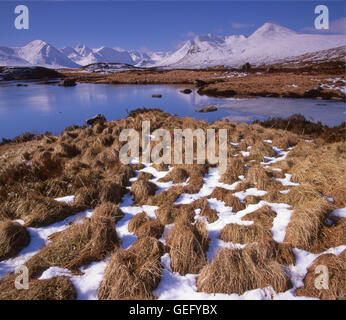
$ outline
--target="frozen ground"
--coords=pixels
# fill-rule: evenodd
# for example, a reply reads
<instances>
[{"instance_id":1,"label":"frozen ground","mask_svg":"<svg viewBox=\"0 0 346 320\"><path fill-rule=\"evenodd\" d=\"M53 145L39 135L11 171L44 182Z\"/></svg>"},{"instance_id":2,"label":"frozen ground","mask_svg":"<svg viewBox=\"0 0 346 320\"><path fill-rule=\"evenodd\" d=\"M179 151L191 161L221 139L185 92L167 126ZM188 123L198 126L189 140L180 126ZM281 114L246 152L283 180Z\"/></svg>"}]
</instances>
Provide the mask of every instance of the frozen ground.
<instances>
[{"instance_id":1,"label":"frozen ground","mask_svg":"<svg viewBox=\"0 0 346 320\"><path fill-rule=\"evenodd\" d=\"M159 299L309 299L304 297L296 297L295 289L303 285L303 281L308 269L317 257L325 253L339 254L346 249L346 245L338 247L331 248L319 254L315 254L295 248L293 250L296 260L296 264L287 266L287 272L293 285L292 289L282 293L276 293L272 287L268 287L261 289L250 290L241 295L235 294L209 294L201 292L197 292L196 281L198 274L188 274L184 276L172 271L170 265L170 257L168 252L161 257L161 262L164 267L161 280L158 286L153 292ZM205 221L210 240L209 249L207 253L207 258L210 263L219 248L241 248L245 245L223 241L219 239L219 234L224 226L230 223L249 225L254 221L245 221L240 218L266 205L270 206L276 214L271 231L274 240L282 243L293 211L287 203L273 203L261 201L257 204L250 204L243 210L235 212L223 202L209 197L208 202L211 208L217 211L218 220L210 224L206 218L199 215L200 209L196 210L195 220L201 219ZM31 238L30 244L20 252L17 257L0 262L0 278L14 271L16 267L23 264L49 242L49 236L66 228L71 223L83 217L92 217L92 210L76 214L60 222L41 228L28 228ZM69 276L76 289L78 299L97 299L97 291L104 275L109 256L104 261L94 262L81 268L82 275L72 274L69 270L56 267L51 267L44 272L39 279L47 279L61 275ZM146 205L134 207L132 197L129 192L123 198L120 208L124 213L124 217L118 221L115 227L123 249L128 249L137 238L128 228L129 221L138 213L145 211L151 219L156 219L155 210L159 207ZM212 168L204 178L204 185L197 194L182 194L174 204L188 204L202 197L209 196L213 191L215 187L220 187L230 190L234 190L243 177L239 177L239 181L231 185L219 182L220 176L217 168ZM163 183L157 181L169 172L158 171L146 162L145 167L139 171L151 173L154 177L150 181L156 184L159 188L158 192L176 185L171 182ZM235 192L234 195L242 202L247 195L263 196L267 191L250 188L245 191ZM267 167L286 157L289 151L283 151L274 147L277 157L269 158L262 165ZM293 186L297 184L291 182L291 176L287 173L283 179L276 179L284 186ZM346 207L332 211L331 216L346 217ZM73 195L55 199L71 204L74 200ZM173 224L165 226L163 237L159 240L165 243L165 237ZM290 190L285 190L281 192L286 194ZM273 166L273 170L281 170ZM137 181L134 177L131 182ZM23 223L20 219L16 221Z\"/></svg>"}]
</instances>

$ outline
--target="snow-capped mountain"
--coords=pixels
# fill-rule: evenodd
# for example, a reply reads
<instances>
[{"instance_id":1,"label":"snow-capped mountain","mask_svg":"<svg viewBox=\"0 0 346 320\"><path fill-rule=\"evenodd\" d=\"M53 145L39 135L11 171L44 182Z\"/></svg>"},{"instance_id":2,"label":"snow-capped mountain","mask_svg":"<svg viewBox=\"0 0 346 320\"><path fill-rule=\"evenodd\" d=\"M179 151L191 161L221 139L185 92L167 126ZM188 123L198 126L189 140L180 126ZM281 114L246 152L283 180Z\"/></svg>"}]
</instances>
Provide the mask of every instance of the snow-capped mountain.
<instances>
[{"instance_id":1,"label":"snow-capped mountain","mask_svg":"<svg viewBox=\"0 0 346 320\"><path fill-rule=\"evenodd\" d=\"M66 47L59 50L63 53L71 60L80 65L85 65L104 62L105 63L117 63L134 64L135 62L132 58L131 54L128 51L117 48L112 48L104 46L96 49L92 49L84 45L79 45L74 48L70 47Z\"/></svg>"},{"instance_id":2,"label":"snow-capped mountain","mask_svg":"<svg viewBox=\"0 0 346 320\"><path fill-rule=\"evenodd\" d=\"M16 48L17 55L22 59L26 61L32 65L47 66L55 68L63 66L66 67L75 68L79 66L73 62L53 46L41 40L36 40L29 43L25 46Z\"/></svg>"},{"instance_id":3,"label":"snow-capped mountain","mask_svg":"<svg viewBox=\"0 0 346 320\"><path fill-rule=\"evenodd\" d=\"M341 46L346 44L346 40L344 35L301 34L289 29L273 23L266 23L248 37L242 36L227 36L223 37L210 35L204 36L197 36L192 40L187 41L183 46L167 58L154 65L157 66L166 66L180 68L196 68L213 66L217 65L238 66L247 62L254 64L268 63L275 60L286 58L320 50L324 50Z\"/></svg>"},{"instance_id":4,"label":"snow-capped mountain","mask_svg":"<svg viewBox=\"0 0 346 320\"><path fill-rule=\"evenodd\" d=\"M346 39L344 35L302 34L273 23L265 23L248 37L243 35L217 36L209 34L204 36L197 36L193 39L186 41L176 52L161 52L124 50L119 48L113 48L105 46L98 48L90 48L84 45L79 45L75 47L66 47L59 50L42 40L35 40L22 47L0 47L0 65L19 66L35 65L56 68L66 67L75 68L95 63L117 63L130 64L139 67L197 68L201 68L219 65L237 67L247 62L258 65L273 62L278 60L342 46L346 44Z\"/></svg>"},{"instance_id":5,"label":"snow-capped mountain","mask_svg":"<svg viewBox=\"0 0 346 320\"><path fill-rule=\"evenodd\" d=\"M0 47L0 65L11 66L41 66L53 68L58 68L62 67L75 68L80 67L71 60L64 54L51 45L41 40L35 40L22 47Z\"/></svg>"}]
</instances>

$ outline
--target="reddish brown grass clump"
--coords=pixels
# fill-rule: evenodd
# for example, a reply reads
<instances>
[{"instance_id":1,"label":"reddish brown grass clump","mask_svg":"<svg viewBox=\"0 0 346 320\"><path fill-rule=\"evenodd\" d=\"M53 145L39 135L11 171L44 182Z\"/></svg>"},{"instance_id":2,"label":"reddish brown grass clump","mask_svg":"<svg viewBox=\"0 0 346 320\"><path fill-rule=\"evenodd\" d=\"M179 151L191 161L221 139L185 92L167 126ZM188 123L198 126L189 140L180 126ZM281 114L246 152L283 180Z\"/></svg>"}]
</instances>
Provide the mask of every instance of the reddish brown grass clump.
<instances>
[{"instance_id":1,"label":"reddish brown grass clump","mask_svg":"<svg viewBox=\"0 0 346 320\"><path fill-rule=\"evenodd\" d=\"M171 260L171 265L172 271L180 273L182 275L189 273L198 273L206 263L205 251L207 251L209 242L209 236L204 223L198 222L193 225L183 219L179 219L169 232L167 238L167 246L168 244Z\"/></svg>"},{"instance_id":2,"label":"reddish brown grass clump","mask_svg":"<svg viewBox=\"0 0 346 320\"><path fill-rule=\"evenodd\" d=\"M17 223L9 221L0 222L0 261L16 256L21 250L29 244L30 240L30 236L26 228Z\"/></svg>"},{"instance_id":3,"label":"reddish brown grass clump","mask_svg":"<svg viewBox=\"0 0 346 320\"><path fill-rule=\"evenodd\" d=\"M257 245L250 245L243 249L221 249L211 263L204 267L200 275L197 280L197 287L198 291L210 293L220 293L231 294L233 293L242 294L246 291L258 288L263 288L268 286L272 286L276 292L282 292L289 289L290 283L286 277L284 267L279 263L268 253L267 244L259 244Z\"/></svg>"},{"instance_id":4,"label":"reddish brown grass clump","mask_svg":"<svg viewBox=\"0 0 346 320\"><path fill-rule=\"evenodd\" d=\"M163 268L160 261L160 257L164 252L164 247L162 243L151 237L145 237L138 240L127 250L121 250L115 254L108 264L106 269L104 278L101 284L98 294L99 299L113 300L126 299L154 299L152 292L157 286L161 277L161 272Z\"/></svg>"},{"instance_id":5,"label":"reddish brown grass clump","mask_svg":"<svg viewBox=\"0 0 346 320\"><path fill-rule=\"evenodd\" d=\"M255 242L264 242L272 239L271 233L269 230L265 229L259 225L255 224L249 225L248 226L231 223L225 226L221 231L220 235L220 239L226 242L230 242L244 244Z\"/></svg>"},{"instance_id":6,"label":"reddish brown grass clump","mask_svg":"<svg viewBox=\"0 0 346 320\"><path fill-rule=\"evenodd\" d=\"M131 189L131 193L132 193L134 197L134 201L137 203L141 203L145 202L148 198L149 197L155 195L156 189L157 191L157 187L155 184L148 181L142 180L144 179L139 179L132 184Z\"/></svg>"},{"instance_id":7,"label":"reddish brown grass clump","mask_svg":"<svg viewBox=\"0 0 346 320\"><path fill-rule=\"evenodd\" d=\"M14 283L14 276L11 275L0 280L0 300L75 300L77 296L75 289L72 284L71 280L67 277L56 277L51 279L43 280L39 280L33 279L29 281L29 290L19 290L15 288Z\"/></svg>"},{"instance_id":8,"label":"reddish brown grass clump","mask_svg":"<svg viewBox=\"0 0 346 320\"><path fill-rule=\"evenodd\" d=\"M345 300L345 288L346 284L345 277L345 267L346 251L344 250L341 254L337 256L332 254L324 254L318 257L314 262L309 268L304 280L304 286L297 289L296 294L300 296L314 297L325 300ZM318 279L318 275L322 273L322 270L317 269L319 265L320 266L324 266L328 268L328 287L323 287L323 283L320 283L321 289L316 288L315 284Z\"/></svg>"}]
</instances>

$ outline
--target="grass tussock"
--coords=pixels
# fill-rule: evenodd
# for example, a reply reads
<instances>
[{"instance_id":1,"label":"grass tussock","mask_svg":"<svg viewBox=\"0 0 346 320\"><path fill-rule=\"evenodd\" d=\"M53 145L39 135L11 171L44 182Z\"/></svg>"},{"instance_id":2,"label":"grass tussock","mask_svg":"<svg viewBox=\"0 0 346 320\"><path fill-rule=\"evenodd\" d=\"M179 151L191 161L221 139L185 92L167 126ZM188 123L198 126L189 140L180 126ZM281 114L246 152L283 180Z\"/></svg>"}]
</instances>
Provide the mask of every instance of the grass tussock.
<instances>
[{"instance_id":1,"label":"grass tussock","mask_svg":"<svg viewBox=\"0 0 346 320\"><path fill-rule=\"evenodd\" d=\"M200 212L200 216L205 217L206 217L209 223L212 223L218 220L218 216L217 211L211 208L209 204L207 199L203 198L195 201L191 204L194 210L198 209L202 210Z\"/></svg>"},{"instance_id":2,"label":"grass tussock","mask_svg":"<svg viewBox=\"0 0 346 320\"><path fill-rule=\"evenodd\" d=\"M324 254L318 257L309 268L307 273L304 279L304 286L297 289L295 293L299 296L313 297L318 298L324 300L345 300L345 288L346 284L345 275L345 269L346 249L340 255ZM315 285L318 274L321 274L321 270L317 270L318 266L326 266L328 269L328 274L329 278L328 284L328 288L317 289ZM324 283L317 282L321 285Z\"/></svg>"},{"instance_id":3,"label":"grass tussock","mask_svg":"<svg viewBox=\"0 0 346 320\"><path fill-rule=\"evenodd\" d=\"M270 188L271 187L275 187L279 189L283 186L278 182L273 179L268 172L264 170L262 166L258 165L254 165L247 171L246 178L246 182L255 184L256 188L260 190L266 190Z\"/></svg>"},{"instance_id":4,"label":"grass tussock","mask_svg":"<svg viewBox=\"0 0 346 320\"><path fill-rule=\"evenodd\" d=\"M159 178L159 182L166 182L173 181L173 183L182 183L186 181L186 180L189 176L188 172L183 168L177 167L173 167L173 169L163 177L160 180Z\"/></svg>"},{"instance_id":5,"label":"grass tussock","mask_svg":"<svg viewBox=\"0 0 346 320\"><path fill-rule=\"evenodd\" d=\"M129 231L134 233L146 222L151 221L150 217L144 212L142 212L137 214L129 221L128 228Z\"/></svg>"},{"instance_id":6,"label":"grass tussock","mask_svg":"<svg viewBox=\"0 0 346 320\"><path fill-rule=\"evenodd\" d=\"M51 238L52 241L42 249L26 263L31 273L32 277L37 277L46 269L52 266L56 266L76 271L80 266L88 264L94 261L102 260L115 251L120 245L115 229L115 224L118 218L118 215L109 214L110 210L105 210L103 205L95 210L96 214L89 219L85 218L77 221L61 232L54 234Z\"/></svg>"},{"instance_id":7,"label":"grass tussock","mask_svg":"<svg viewBox=\"0 0 346 320\"><path fill-rule=\"evenodd\" d=\"M31 192L25 195L17 195L5 202L0 210L0 215L6 215L14 219L22 219L25 221L25 225L31 227L43 227L62 220L83 210L83 207L68 204L56 201L47 197L43 197Z\"/></svg>"},{"instance_id":8,"label":"grass tussock","mask_svg":"<svg viewBox=\"0 0 346 320\"><path fill-rule=\"evenodd\" d=\"M10 221L0 221L0 261L2 261L14 257L25 247L29 244L30 240L30 236L28 232L25 227L24 227L18 223Z\"/></svg>"},{"instance_id":9,"label":"grass tussock","mask_svg":"<svg viewBox=\"0 0 346 320\"><path fill-rule=\"evenodd\" d=\"M1 280L0 281L0 300L74 300L78 297L75 289L71 281L68 277L55 277L51 279L41 280L33 279L29 281L29 290L19 290L15 288L14 283L14 278L12 275Z\"/></svg>"},{"instance_id":10,"label":"grass tussock","mask_svg":"<svg viewBox=\"0 0 346 320\"><path fill-rule=\"evenodd\" d=\"M222 175L221 180L221 182L228 184L232 184L237 181L239 180L238 176L245 175L246 170L245 169L245 164L243 159L238 157L234 158L228 159L228 162L226 172Z\"/></svg>"},{"instance_id":11,"label":"grass tussock","mask_svg":"<svg viewBox=\"0 0 346 320\"><path fill-rule=\"evenodd\" d=\"M213 191L208 197L210 199L215 198L220 201L224 202L226 206L231 207L233 212L237 212L242 210L245 209L245 204L232 194L232 191L220 187L216 187Z\"/></svg>"},{"instance_id":12,"label":"grass tussock","mask_svg":"<svg viewBox=\"0 0 346 320\"><path fill-rule=\"evenodd\" d=\"M272 210L270 206L266 205L253 212L246 215L241 219L243 220L252 221L257 225L259 225L264 228L268 230L270 230L271 229L273 225L273 221L276 216L276 213Z\"/></svg>"},{"instance_id":13,"label":"grass tussock","mask_svg":"<svg viewBox=\"0 0 346 320\"><path fill-rule=\"evenodd\" d=\"M140 299L154 299L152 292L157 286L160 280L163 267L159 259L164 252L163 244L154 238L149 237L145 237L138 240L128 249L117 252L109 262L106 269L104 278L100 286L98 293L98 298L104 300L117 300Z\"/></svg>"},{"instance_id":14,"label":"grass tussock","mask_svg":"<svg viewBox=\"0 0 346 320\"><path fill-rule=\"evenodd\" d=\"M209 243L209 236L204 223L198 221L193 225L184 220L178 220L168 234L167 238L167 242L171 259L171 265L172 271L177 272L182 275L189 273L195 274L199 272L206 263L206 259L205 252L207 251Z\"/></svg>"},{"instance_id":15,"label":"grass tussock","mask_svg":"<svg viewBox=\"0 0 346 320\"><path fill-rule=\"evenodd\" d=\"M141 179L137 179L132 185L130 190L133 195L135 203L144 203L150 196L154 196L157 189L157 187L154 183Z\"/></svg>"},{"instance_id":16,"label":"grass tussock","mask_svg":"<svg viewBox=\"0 0 346 320\"><path fill-rule=\"evenodd\" d=\"M250 150L249 160L254 160L258 162L263 162L265 159L265 157L272 157L276 156L276 154L272 147L267 143L265 143L261 141L256 141L256 142L252 147Z\"/></svg>"},{"instance_id":17,"label":"grass tussock","mask_svg":"<svg viewBox=\"0 0 346 320\"><path fill-rule=\"evenodd\" d=\"M285 274L285 267L281 264L269 254L266 244L258 244L254 245L250 245L243 249L228 249L226 248L219 250L213 261L204 268L197 280L197 290L201 292L212 293L220 293L231 294L233 293L242 294L246 291L258 288L263 288L268 286L272 286L276 292L283 292L290 288L290 283Z\"/></svg>"},{"instance_id":18,"label":"grass tussock","mask_svg":"<svg viewBox=\"0 0 346 320\"><path fill-rule=\"evenodd\" d=\"M156 215L159 221L164 225L171 224L177 221L178 219L186 221L193 221L195 214L194 209L190 206L180 205L182 206L173 206L166 204L166 205L159 207L155 212Z\"/></svg>"},{"instance_id":19,"label":"grass tussock","mask_svg":"<svg viewBox=\"0 0 346 320\"><path fill-rule=\"evenodd\" d=\"M241 225L232 223L227 225L220 231L220 239L226 242L238 243L242 244L246 244L254 242L265 242L272 239L271 232L263 227L259 225L255 224L249 225Z\"/></svg>"},{"instance_id":20,"label":"grass tussock","mask_svg":"<svg viewBox=\"0 0 346 320\"><path fill-rule=\"evenodd\" d=\"M321 236L321 232L327 218L333 207L331 205L326 199L322 198L318 200L305 202L297 207L296 208L286 229L285 241L291 243L293 246L304 250L317 252L321 250L318 245Z\"/></svg>"}]
</instances>

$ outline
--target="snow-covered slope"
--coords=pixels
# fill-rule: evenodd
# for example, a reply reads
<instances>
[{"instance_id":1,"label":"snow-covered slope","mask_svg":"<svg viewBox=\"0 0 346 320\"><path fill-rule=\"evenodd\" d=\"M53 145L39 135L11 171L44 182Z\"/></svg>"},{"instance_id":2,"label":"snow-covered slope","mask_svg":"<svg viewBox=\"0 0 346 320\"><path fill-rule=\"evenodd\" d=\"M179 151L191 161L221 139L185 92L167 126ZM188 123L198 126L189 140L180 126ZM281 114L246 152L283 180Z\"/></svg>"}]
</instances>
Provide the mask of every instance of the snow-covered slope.
<instances>
[{"instance_id":1,"label":"snow-covered slope","mask_svg":"<svg viewBox=\"0 0 346 320\"><path fill-rule=\"evenodd\" d=\"M35 40L22 47L0 47L0 65L7 66L40 66L54 68L68 67L69 68L76 68L80 66L71 60L63 53L51 45L41 40Z\"/></svg>"},{"instance_id":2,"label":"snow-covered slope","mask_svg":"<svg viewBox=\"0 0 346 320\"><path fill-rule=\"evenodd\" d=\"M68 47L60 49L62 53L66 54L69 59L80 65L87 65L95 63L118 63L133 64L135 63L130 53L127 51L117 48L112 48L104 46L96 49L92 49L84 45L80 45L74 48Z\"/></svg>"},{"instance_id":3,"label":"snow-covered slope","mask_svg":"<svg viewBox=\"0 0 346 320\"><path fill-rule=\"evenodd\" d=\"M36 40L29 43L25 46L16 48L17 55L22 59L28 62L33 65L40 66L46 66L55 68L64 67L75 68L79 66L68 58L62 53L54 47L47 43L41 40Z\"/></svg>"},{"instance_id":4,"label":"snow-covered slope","mask_svg":"<svg viewBox=\"0 0 346 320\"><path fill-rule=\"evenodd\" d=\"M342 46L346 45L346 39L344 35L301 34L273 23L266 23L248 37L242 35L218 36L213 35L199 36L185 42L179 49L174 52L129 51L118 48L102 47L95 49L82 45L74 47L66 47L59 50L41 40L35 40L23 47L0 47L0 65L15 66L35 65L56 68L62 67L75 68L96 63L121 63L134 65L138 67L155 67L159 66L173 68L203 68L218 65L233 66L237 67L247 62L258 65L275 61Z\"/></svg>"},{"instance_id":5,"label":"snow-covered slope","mask_svg":"<svg viewBox=\"0 0 346 320\"><path fill-rule=\"evenodd\" d=\"M242 36L233 36L219 37L210 35L206 36L198 36L193 39L186 42L182 47L167 58L156 64L156 66L184 67L188 68L205 67L216 65L237 66L247 62L254 64L267 63L276 60L322 50L338 47L346 44L346 38L342 35L332 35L300 34L287 28L271 23L266 23L248 37Z\"/></svg>"}]
</instances>

